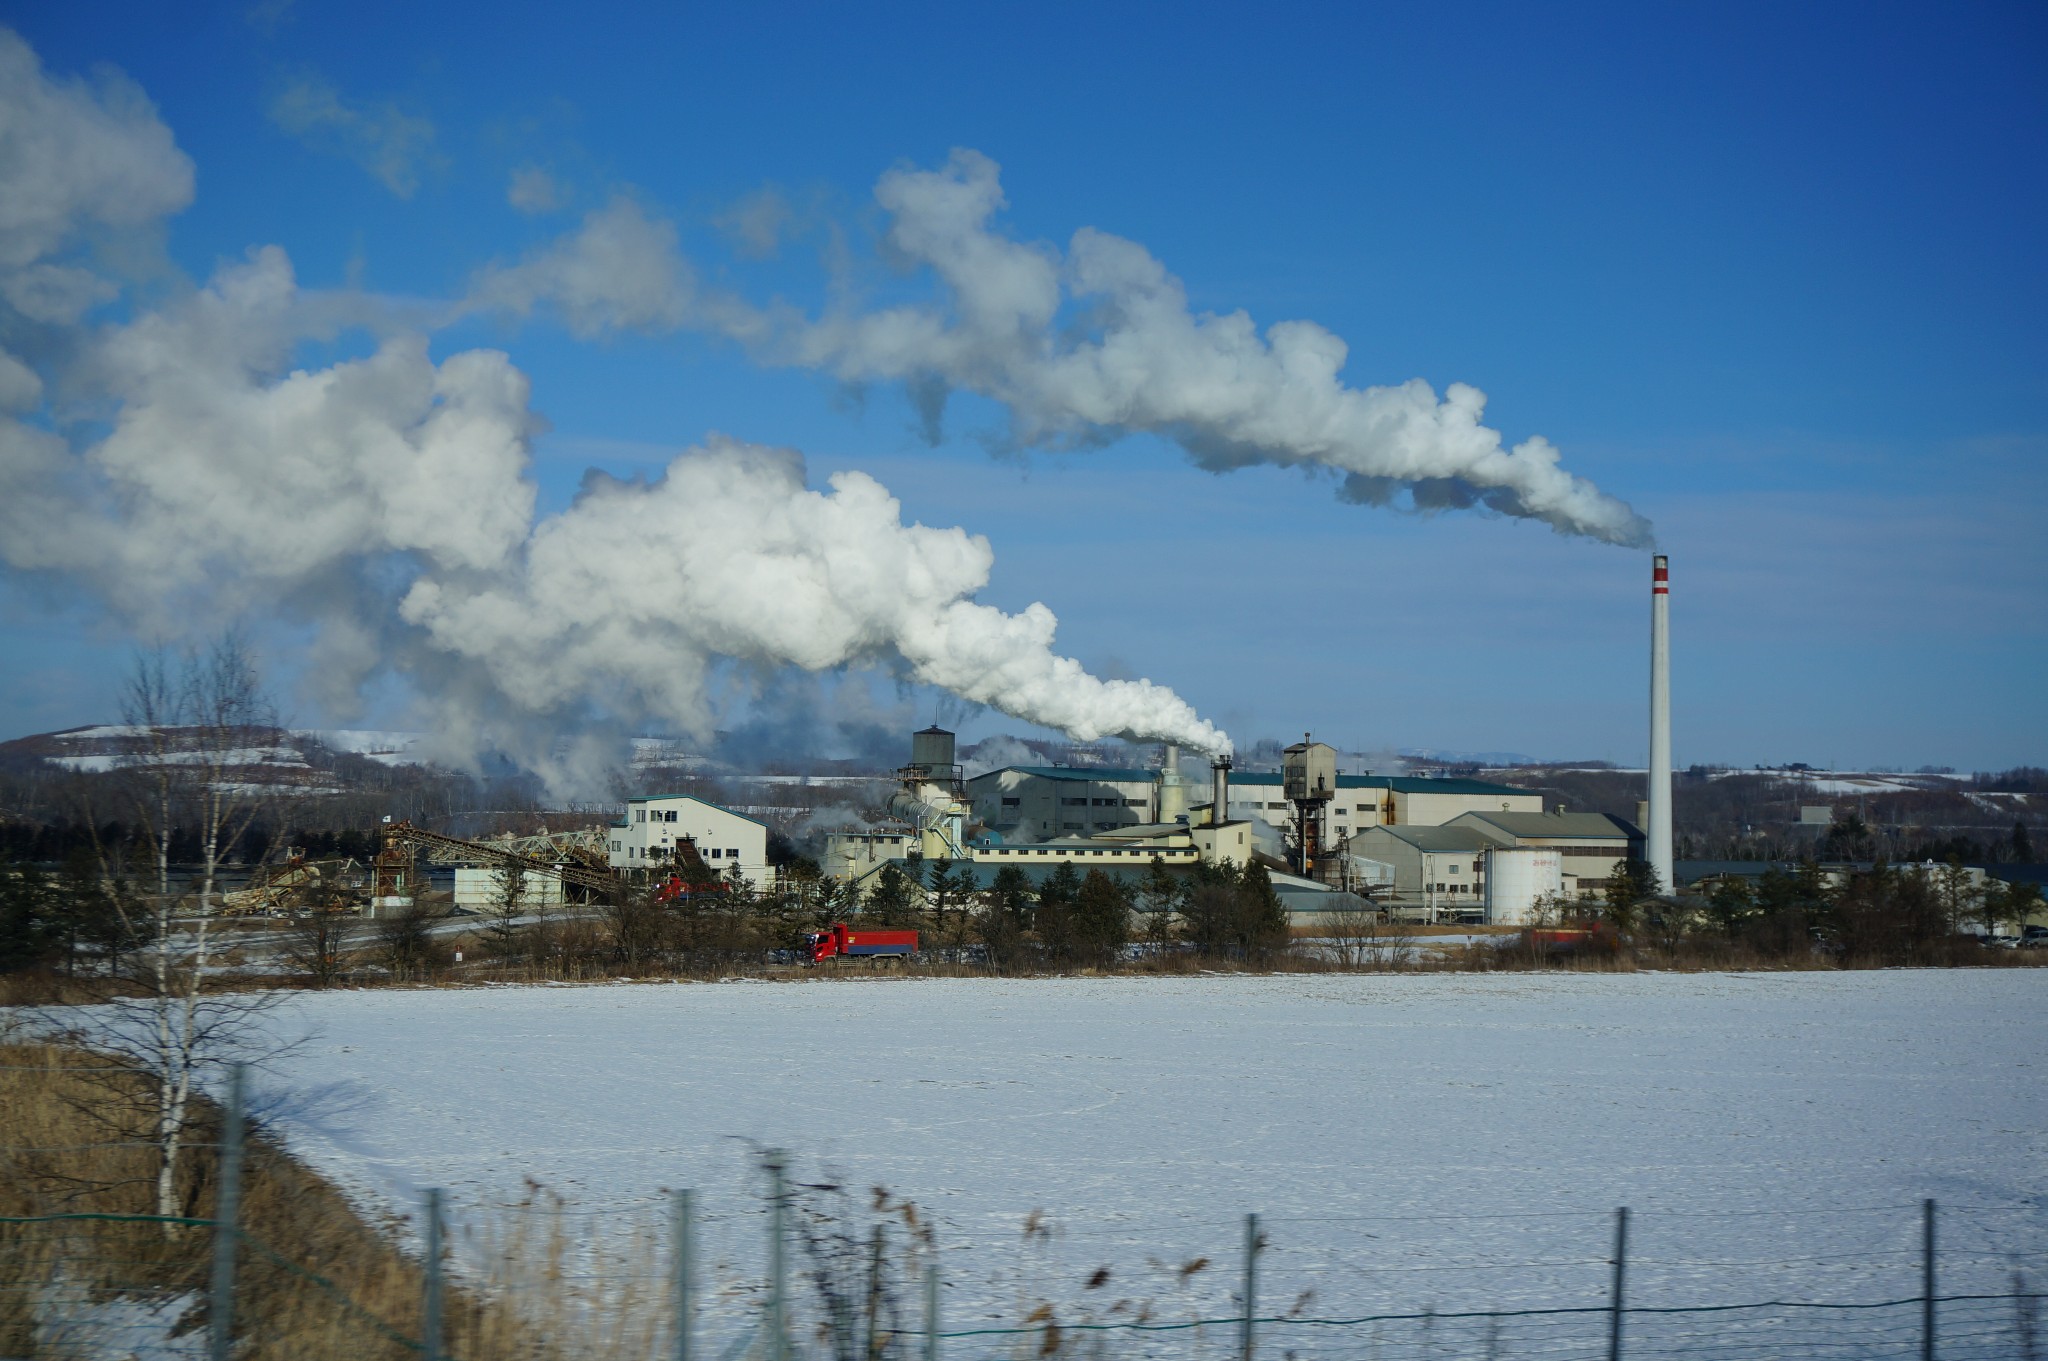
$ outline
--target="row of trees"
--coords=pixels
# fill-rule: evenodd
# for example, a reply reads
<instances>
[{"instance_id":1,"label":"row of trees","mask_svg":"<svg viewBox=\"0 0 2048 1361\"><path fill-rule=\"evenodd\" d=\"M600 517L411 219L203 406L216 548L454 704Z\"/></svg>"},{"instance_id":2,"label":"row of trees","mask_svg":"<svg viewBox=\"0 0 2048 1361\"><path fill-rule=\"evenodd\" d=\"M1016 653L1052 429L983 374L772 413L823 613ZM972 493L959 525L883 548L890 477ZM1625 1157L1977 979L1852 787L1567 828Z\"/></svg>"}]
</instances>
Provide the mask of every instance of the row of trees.
<instances>
[{"instance_id":1,"label":"row of trees","mask_svg":"<svg viewBox=\"0 0 2048 1361\"><path fill-rule=\"evenodd\" d=\"M1618 866L1598 901L1552 905L1558 919L1596 920L1613 930L1616 940L1653 948L1672 956L1739 952L1777 960L1824 954L1854 966L1955 962L1958 950L1976 951L1966 932L2020 934L2030 918L2044 909L2038 885L1978 879L1957 859L1930 872L1923 864L1886 865L1830 877L1816 861L1767 870L1758 880L1724 876L1705 895L1675 898L1659 894L1653 871L1638 861Z\"/></svg>"}]
</instances>

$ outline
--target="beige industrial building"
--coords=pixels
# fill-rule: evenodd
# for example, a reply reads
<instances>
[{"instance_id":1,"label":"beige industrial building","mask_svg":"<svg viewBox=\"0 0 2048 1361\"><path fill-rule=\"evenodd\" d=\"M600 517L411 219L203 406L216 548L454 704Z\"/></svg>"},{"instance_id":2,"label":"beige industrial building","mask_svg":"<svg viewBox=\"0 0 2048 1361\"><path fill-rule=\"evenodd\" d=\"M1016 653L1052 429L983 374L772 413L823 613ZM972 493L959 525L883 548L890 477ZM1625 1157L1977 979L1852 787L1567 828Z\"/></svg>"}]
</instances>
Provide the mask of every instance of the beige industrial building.
<instances>
[{"instance_id":1,"label":"beige industrial building","mask_svg":"<svg viewBox=\"0 0 2048 1361\"><path fill-rule=\"evenodd\" d=\"M679 841L690 838L707 867L722 874L737 873L759 886L768 886L774 877L767 855L767 829L765 824L689 795L643 797L628 800L625 814L608 828L609 865L616 871L647 871L669 864Z\"/></svg>"},{"instance_id":2,"label":"beige industrial building","mask_svg":"<svg viewBox=\"0 0 2048 1361\"><path fill-rule=\"evenodd\" d=\"M1023 827L1040 838L1087 835L1168 819L1161 807L1160 772L1139 768L1012 766L987 773L965 782L974 819L998 831ZM1441 825L1469 812L1542 813L1541 794L1472 779L1337 775L1335 792L1325 812L1326 836L1337 842L1366 827L1382 825ZM1293 805L1286 799L1280 772L1232 772L1229 777L1226 821L1255 819L1283 829L1293 825ZM1208 790L1190 785L1188 811L1206 819L1213 799Z\"/></svg>"},{"instance_id":3,"label":"beige industrial building","mask_svg":"<svg viewBox=\"0 0 2048 1361\"><path fill-rule=\"evenodd\" d=\"M1400 825L1371 827L1348 838L1349 852L1391 865L1395 874L1390 901L1401 914L1434 920L1447 916L1487 920L1501 916L1488 910L1490 880L1495 864L1494 851L1547 850L1557 853L1557 893L1568 900L1599 891L1620 862L1641 856L1645 837L1634 825L1609 815L1529 812L1466 812L1440 826Z\"/></svg>"},{"instance_id":4,"label":"beige industrial building","mask_svg":"<svg viewBox=\"0 0 2048 1361\"><path fill-rule=\"evenodd\" d=\"M1644 857L1646 834L1631 822L1605 814L1556 812L1546 813L1473 813L1461 815L1446 826L1473 828L1500 846L1555 848L1562 854L1562 891L1568 898L1599 891L1621 862Z\"/></svg>"}]
</instances>

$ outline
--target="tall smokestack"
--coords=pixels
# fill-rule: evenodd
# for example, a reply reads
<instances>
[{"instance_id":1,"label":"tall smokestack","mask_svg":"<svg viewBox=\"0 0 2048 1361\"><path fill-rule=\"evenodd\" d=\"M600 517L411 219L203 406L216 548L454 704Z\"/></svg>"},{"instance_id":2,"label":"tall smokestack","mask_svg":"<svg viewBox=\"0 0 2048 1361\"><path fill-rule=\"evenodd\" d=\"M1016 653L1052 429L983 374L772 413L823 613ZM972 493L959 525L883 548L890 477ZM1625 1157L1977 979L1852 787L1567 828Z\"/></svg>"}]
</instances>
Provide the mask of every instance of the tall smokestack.
<instances>
[{"instance_id":1,"label":"tall smokestack","mask_svg":"<svg viewBox=\"0 0 2048 1361\"><path fill-rule=\"evenodd\" d=\"M1158 780L1157 797L1159 823L1174 823L1187 815L1186 789L1179 766L1178 744L1166 743L1164 761Z\"/></svg>"},{"instance_id":2,"label":"tall smokestack","mask_svg":"<svg viewBox=\"0 0 2048 1361\"><path fill-rule=\"evenodd\" d=\"M1672 776L1669 675L1668 608L1669 577L1667 555L1653 557L1652 614L1652 642L1650 680L1650 730L1648 776L1647 861L1657 876L1659 892L1673 893Z\"/></svg>"},{"instance_id":3,"label":"tall smokestack","mask_svg":"<svg viewBox=\"0 0 2048 1361\"><path fill-rule=\"evenodd\" d=\"M1233 760L1227 755L1219 755L1212 760L1213 781L1212 824L1218 826L1229 820L1228 811L1228 779Z\"/></svg>"}]
</instances>

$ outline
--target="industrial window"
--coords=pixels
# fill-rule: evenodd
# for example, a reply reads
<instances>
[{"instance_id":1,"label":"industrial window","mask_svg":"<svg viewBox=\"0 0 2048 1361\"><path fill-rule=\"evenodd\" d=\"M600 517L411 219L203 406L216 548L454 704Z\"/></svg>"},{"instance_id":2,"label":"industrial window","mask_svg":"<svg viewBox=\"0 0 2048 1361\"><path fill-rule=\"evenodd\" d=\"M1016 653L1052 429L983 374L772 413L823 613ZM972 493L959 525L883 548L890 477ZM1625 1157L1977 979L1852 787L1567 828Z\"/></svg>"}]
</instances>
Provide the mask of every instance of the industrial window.
<instances>
[{"instance_id":1,"label":"industrial window","mask_svg":"<svg viewBox=\"0 0 2048 1361\"><path fill-rule=\"evenodd\" d=\"M1062 798L1060 801L1063 806L1088 806L1088 800L1085 798Z\"/></svg>"},{"instance_id":2,"label":"industrial window","mask_svg":"<svg viewBox=\"0 0 2048 1361\"><path fill-rule=\"evenodd\" d=\"M1447 872L1448 872L1454 875L1460 873L1460 867L1455 864L1447 866Z\"/></svg>"},{"instance_id":3,"label":"industrial window","mask_svg":"<svg viewBox=\"0 0 2048 1361\"><path fill-rule=\"evenodd\" d=\"M720 849L716 848L711 848L708 852L709 858L721 858L722 853Z\"/></svg>"},{"instance_id":4,"label":"industrial window","mask_svg":"<svg viewBox=\"0 0 2048 1361\"><path fill-rule=\"evenodd\" d=\"M622 848L621 842L613 841L610 846L611 851L615 853L619 852Z\"/></svg>"},{"instance_id":5,"label":"industrial window","mask_svg":"<svg viewBox=\"0 0 2048 1361\"><path fill-rule=\"evenodd\" d=\"M1004 797L1000 800L1003 807L1013 807L1020 806L1022 801L1021 797Z\"/></svg>"},{"instance_id":6,"label":"industrial window","mask_svg":"<svg viewBox=\"0 0 2048 1361\"><path fill-rule=\"evenodd\" d=\"M1097 798L1092 800L1093 806L1102 807L1111 807L1118 806L1118 800L1111 798Z\"/></svg>"},{"instance_id":7,"label":"industrial window","mask_svg":"<svg viewBox=\"0 0 2048 1361\"><path fill-rule=\"evenodd\" d=\"M1147 806L1147 801L1143 799L1125 799L1122 806L1133 808L1143 808Z\"/></svg>"},{"instance_id":8,"label":"industrial window","mask_svg":"<svg viewBox=\"0 0 2048 1361\"><path fill-rule=\"evenodd\" d=\"M732 859L738 859L740 854L738 850L734 848L727 848L727 858Z\"/></svg>"},{"instance_id":9,"label":"industrial window","mask_svg":"<svg viewBox=\"0 0 2048 1361\"><path fill-rule=\"evenodd\" d=\"M678 813L674 810L669 810L664 813L664 821L672 823L678 821Z\"/></svg>"},{"instance_id":10,"label":"industrial window","mask_svg":"<svg viewBox=\"0 0 2048 1361\"><path fill-rule=\"evenodd\" d=\"M1061 824L1062 830L1068 830L1077 831L1082 829L1083 824L1076 822L1067 822Z\"/></svg>"},{"instance_id":11,"label":"industrial window","mask_svg":"<svg viewBox=\"0 0 2048 1361\"><path fill-rule=\"evenodd\" d=\"M635 809L635 823L643 823L646 821L646 809Z\"/></svg>"},{"instance_id":12,"label":"industrial window","mask_svg":"<svg viewBox=\"0 0 2048 1361\"><path fill-rule=\"evenodd\" d=\"M1280 810L1285 809L1287 805L1284 801L1275 801L1266 803L1266 808L1273 810Z\"/></svg>"}]
</instances>

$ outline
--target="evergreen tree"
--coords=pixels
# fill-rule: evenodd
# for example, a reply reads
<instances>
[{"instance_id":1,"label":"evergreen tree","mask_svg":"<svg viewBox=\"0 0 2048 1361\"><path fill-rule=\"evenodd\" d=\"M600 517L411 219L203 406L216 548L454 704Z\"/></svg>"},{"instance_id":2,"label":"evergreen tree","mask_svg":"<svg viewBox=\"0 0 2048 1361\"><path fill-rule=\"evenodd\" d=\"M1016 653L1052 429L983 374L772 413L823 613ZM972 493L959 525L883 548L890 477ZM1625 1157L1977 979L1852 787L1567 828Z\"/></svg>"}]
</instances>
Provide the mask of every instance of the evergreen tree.
<instances>
[{"instance_id":1,"label":"evergreen tree","mask_svg":"<svg viewBox=\"0 0 2048 1361\"><path fill-rule=\"evenodd\" d=\"M1198 862L1193 868L1181 900L1184 935L1198 953L1211 958L1232 957L1239 953L1239 945L1236 927L1239 905L1240 876L1237 867L1227 862L1220 864Z\"/></svg>"},{"instance_id":2,"label":"evergreen tree","mask_svg":"<svg viewBox=\"0 0 2048 1361\"><path fill-rule=\"evenodd\" d=\"M1034 923L1041 948L1052 962L1059 964L1070 964L1075 956L1077 944L1075 916L1082 881L1071 861L1063 861L1041 885L1037 894Z\"/></svg>"},{"instance_id":3,"label":"evergreen tree","mask_svg":"<svg viewBox=\"0 0 2048 1361\"><path fill-rule=\"evenodd\" d=\"M1663 890L1655 869L1643 860L1630 858L1617 863L1603 888L1606 919L1619 931L1625 934L1634 930L1639 918L1639 906Z\"/></svg>"},{"instance_id":4,"label":"evergreen tree","mask_svg":"<svg viewBox=\"0 0 2048 1361\"><path fill-rule=\"evenodd\" d=\"M41 871L31 865L0 865L0 972L12 972L52 963L64 939L62 916L57 889Z\"/></svg>"},{"instance_id":5,"label":"evergreen tree","mask_svg":"<svg viewBox=\"0 0 2048 1361\"><path fill-rule=\"evenodd\" d=\"M1162 858L1155 855L1150 863L1139 896L1144 916L1143 928L1144 938L1155 952L1163 952L1172 942L1174 920L1180 909L1186 891L1183 883L1168 871Z\"/></svg>"},{"instance_id":6,"label":"evergreen tree","mask_svg":"<svg viewBox=\"0 0 2048 1361\"><path fill-rule=\"evenodd\" d=\"M869 889L862 915L872 924L887 927L916 925L916 889L906 875L893 864L887 864L875 877Z\"/></svg>"},{"instance_id":7,"label":"evergreen tree","mask_svg":"<svg viewBox=\"0 0 2048 1361\"><path fill-rule=\"evenodd\" d=\"M1250 963L1267 964L1286 951L1291 939L1288 915L1263 864L1253 860L1240 875L1238 895L1239 905L1238 933L1244 958Z\"/></svg>"},{"instance_id":8,"label":"evergreen tree","mask_svg":"<svg viewBox=\"0 0 2048 1361\"><path fill-rule=\"evenodd\" d=\"M1091 869L1080 885L1073 914L1074 956L1078 962L1097 968L1107 967L1118 960L1128 942L1132 893L1124 883L1098 869Z\"/></svg>"},{"instance_id":9,"label":"evergreen tree","mask_svg":"<svg viewBox=\"0 0 2048 1361\"><path fill-rule=\"evenodd\" d=\"M1008 865L999 870L989 889L981 894L975 922L976 930L987 951L990 969L999 974L1012 972L1025 963L1024 937L1031 920L1033 897L1027 877L1018 866Z\"/></svg>"},{"instance_id":10,"label":"evergreen tree","mask_svg":"<svg viewBox=\"0 0 2048 1361\"><path fill-rule=\"evenodd\" d=\"M2011 859L2019 863L2031 863L2033 854L2029 832L2023 821L2016 819L2010 839Z\"/></svg>"}]
</instances>

